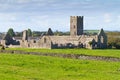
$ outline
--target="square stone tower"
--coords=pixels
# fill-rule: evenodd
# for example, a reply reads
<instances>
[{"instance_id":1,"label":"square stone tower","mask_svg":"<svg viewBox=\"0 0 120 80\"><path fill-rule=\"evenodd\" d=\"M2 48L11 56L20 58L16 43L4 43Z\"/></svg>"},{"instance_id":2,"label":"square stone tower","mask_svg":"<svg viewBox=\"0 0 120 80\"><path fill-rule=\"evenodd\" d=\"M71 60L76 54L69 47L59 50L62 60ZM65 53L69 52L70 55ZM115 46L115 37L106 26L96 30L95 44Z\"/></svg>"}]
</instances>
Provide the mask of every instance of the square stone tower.
<instances>
[{"instance_id":1,"label":"square stone tower","mask_svg":"<svg viewBox=\"0 0 120 80\"><path fill-rule=\"evenodd\" d=\"M83 16L70 16L70 35L73 36L78 36L83 34Z\"/></svg>"}]
</instances>

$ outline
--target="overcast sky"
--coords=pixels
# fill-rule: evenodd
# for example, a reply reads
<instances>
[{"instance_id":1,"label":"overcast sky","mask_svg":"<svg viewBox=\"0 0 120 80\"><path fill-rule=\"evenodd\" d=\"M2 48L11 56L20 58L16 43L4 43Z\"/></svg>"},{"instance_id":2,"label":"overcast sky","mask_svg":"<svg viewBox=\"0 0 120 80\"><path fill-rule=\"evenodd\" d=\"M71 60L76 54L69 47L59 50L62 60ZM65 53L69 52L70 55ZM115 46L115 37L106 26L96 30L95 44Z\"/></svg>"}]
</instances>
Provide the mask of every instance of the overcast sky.
<instances>
[{"instance_id":1,"label":"overcast sky","mask_svg":"<svg viewBox=\"0 0 120 80\"><path fill-rule=\"evenodd\" d=\"M120 0L0 0L0 32L6 32L9 28L13 28L15 32L16 31L22 31L29 28L32 30L41 31L47 31L49 27L54 31L58 30L59 31L69 31L70 21L70 16L84 16L84 29L90 30L93 29L95 30L96 29L98 30L102 28L106 30L113 30L120 31Z\"/></svg>"}]
</instances>

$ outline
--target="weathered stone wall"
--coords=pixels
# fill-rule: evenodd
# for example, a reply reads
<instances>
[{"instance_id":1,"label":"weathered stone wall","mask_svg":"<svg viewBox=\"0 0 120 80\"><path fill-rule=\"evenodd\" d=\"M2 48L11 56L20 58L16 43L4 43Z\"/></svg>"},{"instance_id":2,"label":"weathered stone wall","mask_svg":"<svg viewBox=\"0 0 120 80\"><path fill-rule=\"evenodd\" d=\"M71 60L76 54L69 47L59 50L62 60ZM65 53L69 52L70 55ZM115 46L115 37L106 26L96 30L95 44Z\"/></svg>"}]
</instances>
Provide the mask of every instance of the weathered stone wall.
<instances>
[{"instance_id":1,"label":"weathered stone wall","mask_svg":"<svg viewBox=\"0 0 120 80\"><path fill-rule=\"evenodd\" d=\"M107 48L107 37L103 29L102 28L98 35L98 47L101 48Z\"/></svg>"},{"instance_id":2,"label":"weathered stone wall","mask_svg":"<svg viewBox=\"0 0 120 80\"><path fill-rule=\"evenodd\" d=\"M6 46L6 40L1 40L0 44L1 42L1 45Z\"/></svg>"},{"instance_id":3,"label":"weathered stone wall","mask_svg":"<svg viewBox=\"0 0 120 80\"><path fill-rule=\"evenodd\" d=\"M46 48L51 49L52 47L51 48L52 43L49 37L50 36L42 36L44 37L40 39L37 43L38 47L42 48Z\"/></svg>"},{"instance_id":4,"label":"weathered stone wall","mask_svg":"<svg viewBox=\"0 0 120 80\"><path fill-rule=\"evenodd\" d=\"M28 48L29 46L29 44L27 40L20 40L20 46L24 48Z\"/></svg>"},{"instance_id":5,"label":"weathered stone wall","mask_svg":"<svg viewBox=\"0 0 120 80\"><path fill-rule=\"evenodd\" d=\"M48 53L34 52L28 52L17 50L0 50L0 53L6 53L10 54L8 53L15 54L30 54L35 55L48 56L59 57L66 58L77 59L90 60L95 60L108 61L115 61L119 62L120 60L120 58L116 57L112 57L102 56L95 56L80 54L64 54L64 51L63 54L52 53Z\"/></svg>"}]
</instances>

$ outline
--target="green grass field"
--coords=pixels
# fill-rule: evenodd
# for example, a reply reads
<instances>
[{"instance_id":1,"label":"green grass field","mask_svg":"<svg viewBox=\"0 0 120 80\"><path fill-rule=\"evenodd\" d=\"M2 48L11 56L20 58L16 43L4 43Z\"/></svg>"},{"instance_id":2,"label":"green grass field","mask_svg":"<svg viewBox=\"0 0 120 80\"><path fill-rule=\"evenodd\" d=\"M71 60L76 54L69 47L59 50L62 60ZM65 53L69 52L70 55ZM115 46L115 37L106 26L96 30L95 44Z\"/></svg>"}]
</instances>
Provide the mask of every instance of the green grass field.
<instances>
[{"instance_id":1,"label":"green grass field","mask_svg":"<svg viewBox=\"0 0 120 80\"><path fill-rule=\"evenodd\" d=\"M29 52L36 52L49 53L57 53L70 54L83 54L90 55L103 56L117 57L119 57L120 59L120 50L116 49L103 49L105 50L99 49L92 50L86 49L39 49L25 48L8 48L8 50L21 50Z\"/></svg>"},{"instance_id":2,"label":"green grass field","mask_svg":"<svg viewBox=\"0 0 120 80\"><path fill-rule=\"evenodd\" d=\"M120 78L120 63L118 62L114 62L96 61L80 60L72 59L68 59L52 57L38 56L32 55L14 54L9 54L1 53L0 56L0 80L119 80Z\"/></svg>"}]
</instances>

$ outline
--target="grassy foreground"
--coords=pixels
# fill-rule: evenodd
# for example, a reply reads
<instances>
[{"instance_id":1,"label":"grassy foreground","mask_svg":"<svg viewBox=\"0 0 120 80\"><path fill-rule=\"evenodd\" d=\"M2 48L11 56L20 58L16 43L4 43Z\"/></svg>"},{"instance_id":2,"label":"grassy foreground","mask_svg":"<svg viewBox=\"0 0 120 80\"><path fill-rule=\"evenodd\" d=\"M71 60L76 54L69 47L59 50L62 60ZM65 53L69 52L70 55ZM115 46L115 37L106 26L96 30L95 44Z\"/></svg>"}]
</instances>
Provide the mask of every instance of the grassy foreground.
<instances>
[{"instance_id":1,"label":"grassy foreground","mask_svg":"<svg viewBox=\"0 0 120 80\"><path fill-rule=\"evenodd\" d=\"M27 48L8 48L8 50L21 50L29 52L36 52L49 53L58 53L71 54L81 54L92 55L101 56L105 56L118 57L120 58L120 50L116 49L104 49L106 50L100 49L91 50L87 49L41 49Z\"/></svg>"},{"instance_id":2,"label":"grassy foreground","mask_svg":"<svg viewBox=\"0 0 120 80\"><path fill-rule=\"evenodd\" d=\"M97 61L79 60L71 59L67 59L51 57L38 56L32 55L14 54L6 54L2 53L4 54L0 54L0 80L119 80L120 78L120 63L118 62L113 62Z\"/></svg>"}]
</instances>

